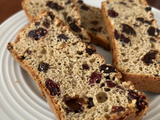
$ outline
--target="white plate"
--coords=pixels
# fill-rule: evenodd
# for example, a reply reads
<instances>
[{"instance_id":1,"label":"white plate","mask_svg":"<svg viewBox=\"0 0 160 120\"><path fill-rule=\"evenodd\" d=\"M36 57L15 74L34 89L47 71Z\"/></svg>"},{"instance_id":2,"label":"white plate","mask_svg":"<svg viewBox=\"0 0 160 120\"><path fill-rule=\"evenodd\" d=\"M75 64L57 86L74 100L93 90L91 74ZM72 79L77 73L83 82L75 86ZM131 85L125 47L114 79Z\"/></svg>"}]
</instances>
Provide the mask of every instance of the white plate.
<instances>
[{"instance_id":1,"label":"white plate","mask_svg":"<svg viewBox=\"0 0 160 120\"><path fill-rule=\"evenodd\" d=\"M18 63L16 63L9 52L6 47L8 42L13 42L17 35L20 30L29 23L25 15L24 11L20 11L11 17L3 23L0 27L0 120L52 120L56 120L55 116L52 113L46 101L42 97L38 88L34 82L26 72L20 67ZM160 98L160 94L155 94L146 92L150 102L150 108L148 114L142 119L147 120L160 120L160 101L159 103ZM106 58L106 63L111 63L111 55L109 52L105 51L99 47L97 47L98 53L99 53L104 56L105 60ZM152 9L155 15L156 21L157 19L159 26L160 24L160 11L154 8ZM86 3L99 7L100 7L100 3L102 0L93 1L89 1L85 0Z\"/></svg>"}]
</instances>

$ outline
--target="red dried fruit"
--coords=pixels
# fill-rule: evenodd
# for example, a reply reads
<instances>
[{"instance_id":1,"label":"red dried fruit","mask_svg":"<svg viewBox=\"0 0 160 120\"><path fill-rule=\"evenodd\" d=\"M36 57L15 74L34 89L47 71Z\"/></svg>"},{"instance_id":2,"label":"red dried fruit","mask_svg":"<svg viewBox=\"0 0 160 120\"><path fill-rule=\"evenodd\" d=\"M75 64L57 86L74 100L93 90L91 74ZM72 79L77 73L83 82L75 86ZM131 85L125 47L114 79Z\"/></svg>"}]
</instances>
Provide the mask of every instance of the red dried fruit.
<instances>
[{"instance_id":1,"label":"red dried fruit","mask_svg":"<svg viewBox=\"0 0 160 120\"><path fill-rule=\"evenodd\" d=\"M117 17L118 15L118 13L113 10L108 10L108 15L111 17Z\"/></svg>"},{"instance_id":2,"label":"red dried fruit","mask_svg":"<svg viewBox=\"0 0 160 120\"><path fill-rule=\"evenodd\" d=\"M47 72L47 71L49 68L49 64L47 63L40 63L38 67L38 71L40 71Z\"/></svg>"},{"instance_id":3,"label":"red dried fruit","mask_svg":"<svg viewBox=\"0 0 160 120\"><path fill-rule=\"evenodd\" d=\"M116 72L116 69L114 67L104 64L100 66L100 71L102 72L103 71L105 73L109 73Z\"/></svg>"},{"instance_id":4,"label":"red dried fruit","mask_svg":"<svg viewBox=\"0 0 160 120\"><path fill-rule=\"evenodd\" d=\"M69 25L72 31L73 30L75 32L81 32L81 29L77 26L75 22L70 23Z\"/></svg>"},{"instance_id":5,"label":"red dried fruit","mask_svg":"<svg viewBox=\"0 0 160 120\"><path fill-rule=\"evenodd\" d=\"M96 83L100 83L102 75L101 77L101 74L97 73L98 72L93 72L90 77L89 82L89 84L94 84L96 81Z\"/></svg>"},{"instance_id":6,"label":"red dried fruit","mask_svg":"<svg viewBox=\"0 0 160 120\"><path fill-rule=\"evenodd\" d=\"M83 71L85 68L85 70L89 70L89 67L87 63L85 64L83 64L82 67Z\"/></svg>"},{"instance_id":7,"label":"red dried fruit","mask_svg":"<svg viewBox=\"0 0 160 120\"><path fill-rule=\"evenodd\" d=\"M121 106L112 106L112 110L111 113L118 113L122 111L125 111L125 108Z\"/></svg>"},{"instance_id":8,"label":"red dried fruit","mask_svg":"<svg viewBox=\"0 0 160 120\"><path fill-rule=\"evenodd\" d=\"M152 64L154 59L156 59L156 54L159 52L156 50L152 50L150 51L144 55L144 58L143 56L142 60L146 65Z\"/></svg>"},{"instance_id":9,"label":"red dried fruit","mask_svg":"<svg viewBox=\"0 0 160 120\"><path fill-rule=\"evenodd\" d=\"M46 35L48 31L46 29L42 28L38 28L38 29L30 31L28 34L29 37L34 38L34 40L39 40L41 37Z\"/></svg>"},{"instance_id":10,"label":"red dried fruit","mask_svg":"<svg viewBox=\"0 0 160 120\"><path fill-rule=\"evenodd\" d=\"M66 43L69 38L64 34L61 34L56 37L61 41L63 39L64 39Z\"/></svg>"},{"instance_id":11,"label":"red dried fruit","mask_svg":"<svg viewBox=\"0 0 160 120\"><path fill-rule=\"evenodd\" d=\"M60 89L58 85L52 80L51 79L47 79L45 82L45 84L47 88L50 92L50 95L55 96L56 95L60 95Z\"/></svg>"},{"instance_id":12,"label":"red dried fruit","mask_svg":"<svg viewBox=\"0 0 160 120\"><path fill-rule=\"evenodd\" d=\"M113 88L111 87L116 87L117 85L111 81L107 81L106 80L107 86Z\"/></svg>"},{"instance_id":13,"label":"red dried fruit","mask_svg":"<svg viewBox=\"0 0 160 120\"><path fill-rule=\"evenodd\" d=\"M134 29L130 26L126 24L122 24L122 32L127 33L125 34L129 34L135 36L136 36L136 33Z\"/></svg>"},{"instance_id":14,"label":"red dried fruit","mask_svg":"<svg viewBox=\"0 0 160 120\"><path fill-rule=\"evenodd\" d=\"M90 55L94 54L94 53L97 51L90 48L86 48L86 52Z\"/></svg>"},{"instance_id":15,"label":"red dried fruit","mask_svg":"<svg viewBox=\"0 0 160 120\"><path fill-rule=\"evenodd\" d=\"M116 29L114 32L114 34L116 39L118 40L120 37L119 33Z\"/></svg>"},{"instance_id":16,"label":"red dried fruit","mask_svg":"<svg viewBox=\"0 0 160 120\"><path fill-rule=\"evenodd\" d=\"M65 104L66 104L68 108L66 109L67 111L67 113L72 112L78 113L83 112L84 109L82 103L83 105L84 101L82 98L75 98L77 97L72 98L66 95L66 97L65 95L63 100Z\"/></svg>"},{"instance_id":17,"label":"red dried fruit","mask_svg":"<svg viewBox=\"0 0 160 120\"><path fill-rule=\"evenodd\" d=\"M56 3L55 3L52 1L48 1L46 5L47 6L52 9L55 10L59 11L64 9L64 8Z\"/></svg>"},{"instance_id":18,"label":"red dried fruit","mask_svg":"<svg viewBox=\"0 0 160 120\"><path fill-rule=\"evenodd\" d=\"M89 10L89 7L85 6L87 5L82 5L81 8L82 9L86 11Z\"/></svg>"},{"instance_id":19,"label":"red dried fruit","mask_svg":"<svg viewBox=\"0 0 160 120\"><path fill-rule=\"evenodd\" d=\"M88 104L87 108L92 108L94 106L93 99L94 98L89 97L87 103Z\"/></svg>"}]
</instances>

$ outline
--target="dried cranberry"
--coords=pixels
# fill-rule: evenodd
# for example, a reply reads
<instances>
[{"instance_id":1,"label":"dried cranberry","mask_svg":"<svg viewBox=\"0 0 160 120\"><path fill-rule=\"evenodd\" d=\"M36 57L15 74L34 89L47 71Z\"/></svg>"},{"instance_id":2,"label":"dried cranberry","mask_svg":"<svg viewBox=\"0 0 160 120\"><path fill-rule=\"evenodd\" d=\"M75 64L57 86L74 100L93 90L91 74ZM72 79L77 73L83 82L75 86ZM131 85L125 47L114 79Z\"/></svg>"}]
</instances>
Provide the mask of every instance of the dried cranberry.
<instances>
[{"instance_id":1,"label":"dried cranberry","mask_svg":"<svg viewBox=\"0 0 160 120\"><path fill-rule=\"evenodd\" d=\"M143 56L142 60L146 65L152 64L153 63L153 59L156 59L156 54L159 52L156 50L152 50L150 51L144 55L144 58Z\"/></svg>"},{"instance_id":2,"label":"dried cranberry","mask_svg":"<svg viewBox=\"0 0 160 120\"><path fill-rule=\"evenodd\" d=\"M136 99L140 96L137 95L139 94L133 91L134 90L129 90L128 95L128 99L131 100Z\"/></svg>"},{"instance_id":3,"label":"dried cranberry","mask_svg":"<svg viewBox=\"0 0 160 120\"><path fill-rule=\"evenodd\" d=\"M52 9L55 10L59 11L64 9L64 8L56 3L55 3L52 1L48 1L46 5L47 6Z\"/></svg>"},{"instance_id":4,"label":"dried cranberry","mask_svg":"<svg viewBox=\"0 0 160 120\"><path fill-rule=\"evenodd\" d=\"M46 35L48 31L46 29L42 28L38 28L38 29L30 31L28 34L28 36L35 39L35 40L39 40L41 37Z\"/></svg>"},{"instance_id":5,"label":"dried cranberry","mask_svg":"<svg viewBox=\"0 0 160 120\"><path fill-rule=\"evenodd\" d=\"M75 22L70 23L69 25L72 31L73 30L75 32L81 32L81 29L77 26Z\"/></svg>"},{"instance_id":6,"label":"dried cranberry","mask_svg":"<svg viewBox=\"0 0 160 120\"><path fill-rule=\"evenodd\" d=\"M48 12L49 17L50 15L51 20L54 20L55 16L50 12Z\"/></svg>"},{"instance_id":7,"label":"dried cranberry","mask_svg":"<svg viewBox=\"0 0 160 120\"><path fill-rule=\"evenodd\" d=\"M91 55L97 51L90 48L86 48L86 52L90 55Z\"/></svg>"},{"instance_id":8,"label":"dried cranberry","mask_svg":"<svg viewBox=\"0 0 160 120\"><path fill-rule=\"evenodd\" d=\"M121 106L112 106L111 114L112 113L118 113L122 111L125 111L125 108Z\"/></svg>"},{"instance_id":9,"label":"dried cranberry","mask_svg":"<svg viewBox=\"0 0 160 120\"><path fill-rule=\"evenodd\" d=\"M82 65L82 69L89 70L89 67L87 63Z\"/></svg>"},{"instance_id":10,"label":"dried cranberry","mask_svg":"<svg viewBox=\"0 0 160 120\"><path fill-rule=\"evenodd\" d=\"M45 82L45 84L47 88L50 92L50 95L55 96L56 95L60 95L60 91L59 87L53 80L49 79L48 78Z\"/></svg>"},{"instance_id":11,"label":"dried cranberry","mask_svg":"<svg viewBox=\"0 0 160 120\"><path fill-rule=\"evenodd\" d=\"M130 26L126 24L122 24L122 32L127 33L125 34L129 34L135 36L136 36L136 33L134 29Z\"/></svg>"},{"instance_id":12,"label":"dried cranberry","mask_svg":"<svg viewBox=\"0 0 160 120\"><path fill-rule=\"evenodd\" d=\"M89 97L87 103L88 104L87 108L92 108L94 106L93 99L94 98Z\"/></svg>"},{"instance_id":13,"label":"dried cranberry","mask_svg":"<svg viewBox=\"0 0 160 120\"><path fill-rule=\"evenodd\" d=\"M89 84L94 84L96 81L96 83L100 83L101 79L101 77L102 77L100 73L94 72L93 72L90 77L89 80Z\"/></svg>"},{"instance_id":14,"label":"dried cranberry","mask_svg":"<svg viewBox=\"0 0 160 120\"><path fill-rule=\"evenodd\" d=\"M117 17L118 15L118 13L113 10L108 10L108 15L111 17Z\"/></svg>"},{"instance_id":15,"label":"dried cranberry","mask_svg":"<svg viewBox=\"0 0 160 120\"><path fill-rule=\"evenodd\" d=\"M111 81L107 81L106 80L107 86L113 88L111 87L116 87L117 85Z\"/></svg>"},{"instance_id":16,"label":"dried cranberry","mask_svg":"<svg viewBox=\"0 0 160 120\"><path fill-rule=\"evenodd\" d=\"M130 39L125 37L123 34L121 34L120 39L121 42L124 43L129 43L130 41Z\"/></svg>"},{"instance_id":17,"label":"dried cranberry","mask_svg":"<svg viewBox=\"0 0 160 120\"><path fill-rule=\"evenodd\" d=\"M64 39L66 43L69 38L64 34L61 34L56 37L61 41L63 39Z\"/></svg>"},{"instance_id":18,"label":"dried cranberry","mask_svg":"<svg viewBox=\"0 0 160 120\"><path fill-rule=\"evenodd\" d=\"M51 27L50 26L50 21L47 19L45 19L44 23L43 21L43 26L47 28Z\"/></svg>"},{"instance_id":19,"label":"dried cranberry","mask_svg":"<svg viewBox=\"0 0 160 120\"><path fill-rule=\"evenodd\" d=\"M83 102L81 101L85 101L79 98L75 98L77 97L72 98L68 96L64 96L64 99L63 100L65 104L66 104L68 108L67 109L68 111L66 112L73 112L78 113L83 112L84 109L82 105Z\"/></svg>"},{"instance_id":20,"label":"dried cranberry","mask_svg":"<svg viewBox=\"0 0 160 120\"><path fill-rule=\"evenodd\" d=\"M91 24L96 25L98 24L98 21L96 20L92 21L91 20Z\"/></svg>"},{"instance_id":21,"label":"dried cranberry","mask_svg":"<svg viewBox=\"0 0 160 120\"><path fill-rule=\"evenodd\" d=\"M86 11L89 10L89 7L85 6L87 5L82 5L81 8L82 9Z\"/></svg>"},{"instance_id":22,"label":"dried cranberry","mask_svg":"<svg viewBox=\"0 0 160 120\"><path fill-rule=\"evenodd\" d=\"M146 7L145 9L148 13L149 10L150 12L152 8L150 7Z\"/></svg>"},{"instance_id":23,"label":"dried cranberry","mask_svg":"<svg viewBox=\"0 0 160 120\"><path fill-rule=\"evenodd\" d=\"M38 71L40 71L47 72L47 71L49 68L49 64L47 63L40 63L38 67Z\"/></svg>"},{"instance_id":24,"label":"dried cranberry","mask_svg":"<svg viewBox=\"0 0 160 120\"><path fill-rule=\"evenodd\" d=\"M102 72L103 71L105 73L109 73L116 72L116 69L111 66L104 64L100 66L100 71Z\"/></svg>"},{"instance_id":25,"label":"dried cranberry","mask_svg":"<svg viewBox=\"0 0 160 120\"><path fill-rule=\"evenodd\" d=\"M118 40L120 37L120 36L117 30L115 30L114 33L116 39Z\"/></svg>"},{"instance_id":26,"label":"dried cranberry","mask_svg":"<svg viewBox=\"0 0 160 120\"><path fill-rule=\"evenodd\" d=\"M153 38L150 38L150 42L155 42L157 41Z\"/></svg>"}]
</instances>

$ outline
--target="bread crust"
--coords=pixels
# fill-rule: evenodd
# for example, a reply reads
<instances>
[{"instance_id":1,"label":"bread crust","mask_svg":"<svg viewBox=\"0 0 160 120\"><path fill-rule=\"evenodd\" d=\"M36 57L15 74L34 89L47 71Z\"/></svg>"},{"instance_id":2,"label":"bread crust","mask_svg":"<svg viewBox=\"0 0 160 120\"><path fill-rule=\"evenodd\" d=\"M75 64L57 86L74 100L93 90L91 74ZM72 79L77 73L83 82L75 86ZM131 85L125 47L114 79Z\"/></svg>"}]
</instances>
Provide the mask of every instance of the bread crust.
<instances>
[{"instance_id":1,"label":"bread crust","mask_svg":"<svg viewBox=\"0 0 160 120\"><path fill-rule=\"evenodd\" d=\"M119 62L119 58L117 57L119 53L118 47L116 43L116 40L114 36L114 28L112 24L111 23L110 17L108 17L107 12L105 10L104 5L103 5L106 1L102 3L102 11L103 19L104 19L107 30L109 36L110 42L111 51L113 56L113 64L115 68L119 70L122 74L123 79L127 81L131 81L134 85L136 89L141 90L149 91L155 93L160 93L160 77L156 77L153 75L137 74L139 73L135 74L128 74L124 72L123 68L119 67L117 63ZM147 0L140 0L142 4L144 4L148 6L147 2L145 1ZM153 23L157 26L156 22ZM113 0L109 0L107 1L111 1Z\"/></svg>"}]
</instances>

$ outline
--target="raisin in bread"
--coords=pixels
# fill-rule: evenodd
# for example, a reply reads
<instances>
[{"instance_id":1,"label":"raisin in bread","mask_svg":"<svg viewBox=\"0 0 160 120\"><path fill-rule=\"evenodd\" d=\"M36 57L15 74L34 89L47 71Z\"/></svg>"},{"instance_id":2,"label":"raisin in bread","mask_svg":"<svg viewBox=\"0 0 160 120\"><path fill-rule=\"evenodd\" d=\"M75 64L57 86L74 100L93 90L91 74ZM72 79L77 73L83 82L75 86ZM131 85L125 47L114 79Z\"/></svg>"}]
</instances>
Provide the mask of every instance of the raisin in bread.
<instances>
[{"instance_id":1,"label":"raisin in bread","mask_svg":"<svg viewBox=\"0 0 160 120\"><path fill-rule=\"evenodd\" d=\"M88 44L90 43L90 40L88 35L84 29L84 28L81 27L81 18L76 6L75 5L72 1L73 0L23 0L22 5L23 8L26 14L30 21L32 21L34 17L36 17L41 11L48 10L50 11L57 17L62 21L69 26L73 33L81 38L85 42ZM45 19L44 24L47 28L49 20L46 20Z\"/></svg>"},{"instance_id":2,"label":"raisin in bread","mask_svg":"<svg viewBox=\"0 0 160 120\"><path fill-rule=\"evenodd\" d=\"M102 11L103 15L111 42L111 46L113 54L113 61L114 65L122 74L124 80L130 81L134 84L136 88L140 90L144 90L153 92L158 93L160 92L160 81L159 83L160 75L160 47L159 49L160 43L160 35L159 37L160 32L150 8L145 0L109 0L102 3Z\"/></svg>"},{"instance_id":3,"label":"raisin in bread","mask_svg":"<svg viewBox=\"0 0 160 120\"><path fill-rule=\"evenodd\" d=\"M86 47L86 44L82 43L80 38L78 38L70 32L67 26L66 26L50 12L42 13L34 20L21 31L13 44L9 43L8 48L12 55L15 59L31 76L35 81L44 95L51 109L57 118L59 120L105 120L132 119L141 120L143 116L148 110L148 102L147 98L144 93L136 91L133 86L128 82L124 82L120 81L121 75L114 68L109 65L106 65L104 59L92 49ZM43 24L46 19L50 22L48 27L44 26Z\"/></svg>"},{"instance_id":4,"label":"raisin in bread","mask_svg":"<svg viewBox=\"0 0 160 120\"><path fill-rule=\"evenodd\" d=\"M81 0L75 0L76 5L79 10L81 17L81 21L82 25L87 31L91 38L91 42L95 44L97 44L108 50L110 49L109 45L109 41L108 34L107 34L103 19L102 17L101 10L98 8L87 5Z\"/></svg>"}]
</instances>

